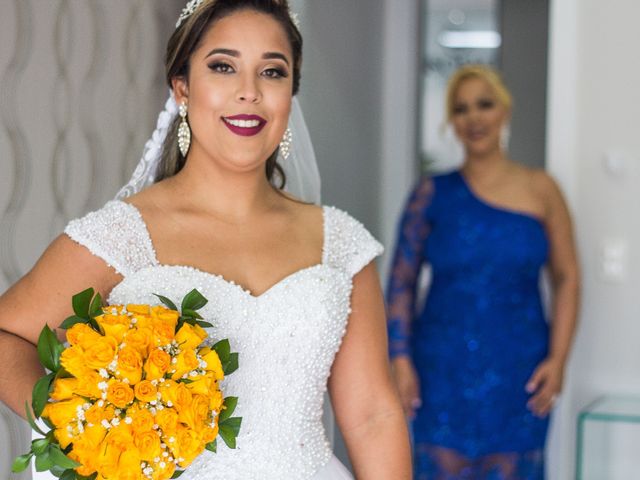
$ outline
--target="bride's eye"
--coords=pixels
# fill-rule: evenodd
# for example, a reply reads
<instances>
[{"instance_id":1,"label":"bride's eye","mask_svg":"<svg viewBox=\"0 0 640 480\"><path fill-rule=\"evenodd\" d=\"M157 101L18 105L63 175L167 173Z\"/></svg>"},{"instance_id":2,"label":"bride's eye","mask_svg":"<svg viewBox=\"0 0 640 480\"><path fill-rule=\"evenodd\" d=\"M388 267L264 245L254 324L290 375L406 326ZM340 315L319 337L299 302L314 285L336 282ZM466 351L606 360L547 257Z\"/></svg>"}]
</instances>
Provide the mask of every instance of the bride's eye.
<instances>
[{"instance_id":1,"label":"bride's eye","mask_svg":"<svg viewBox=\"0 0 640 480\"><path fill-rule=\"evenodd\" d=\"M233 73L233 67L227 63L225 62L217 61L219 62L214 62L208 65L208 68L217 73L226 74Z\"/></svg>"},{"instance_id":2,"label":"bride's eye","mask_svg":"<svg viewBox=\"0 0 640 480\"><path fill-rule=\"evenodd\" d=\"M285 69L273 67L267 69L263 71L262 75L267 77L276 79L279 78L284 78L288 77L288 73Z\"/></svg>"}]
</instances>

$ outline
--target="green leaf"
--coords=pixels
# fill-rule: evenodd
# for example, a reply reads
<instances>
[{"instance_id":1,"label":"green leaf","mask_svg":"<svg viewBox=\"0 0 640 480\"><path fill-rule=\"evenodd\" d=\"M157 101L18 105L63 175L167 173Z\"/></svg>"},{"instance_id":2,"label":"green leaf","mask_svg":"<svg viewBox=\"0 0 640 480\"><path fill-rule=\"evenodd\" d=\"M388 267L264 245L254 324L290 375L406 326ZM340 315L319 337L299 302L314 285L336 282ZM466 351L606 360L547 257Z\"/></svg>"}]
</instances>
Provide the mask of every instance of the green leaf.
<instances>
[{"instance_id":1,"label":"green leaf","mask_svg":"<svg viewBox=\"0 0 640 480\"><path fill-rule=\"evenodd\" d=\"M212 440L214 441L210 442L205 446L206 450L210 451L214 453L217 453L217 440Z\"/></svg>"},{"instance_id":2,"label":"green leaf","mask_svg":"<svg viewBox=\"0 0 640 480\"><path fill-rule=\"evenodd\" d=\"M182 383L187 384L194 383L194 380L192 380L188 378L178 379L178 383Z\"/></svg>"},{"instance_id":3,"label":"green leaf","mask_svg":"<svg viewBox=\"0 0 640 480\"><path fill-rule=\"evenodd\" d=\"M35 466L37 472L48 471L53 466L53 462L49 453L49 450L45 450L42 454L36 455Z\"/></svg>"},{"instance_id":4,"label":"green leaf","mask_svg":"<svg viewBox=\"0 0 640 480\"><path fill-rule=\"evenodd\" d=\"M92 298L94 297L94 288L89 288L73 296L72 299L73 311L77 316L89 319L89 310Z\"/></svg>"},{"instance_id":5,"label":"green leaf","mask_svg":"<svg viewBox=\"0 0 640 480\"><path fill-rule=\"evenodd\" d=\"M47 402L50 389L53 380L55 376L53 372L37 380L32 392L32 405L35 416L39 418L41 415Z\"/></svg>"},{"instance_id":6,"label":"green leaf","mask_svg":"<svg viewBox=\"0 0 640 480\"><path fill-rule=\"evenodd\" d=\"M197 290L193 288L184 298L181 305L183 314L187 310L197 310L201 308L207 304L208 300Z\"/></svg>"},{"instance_id":7,"label":"green leaf","mask_svg":"<svg viewBox=\"0 0 640 480\"><path fill-rule=\"evenodd\" d=\"M224 339L216 343L213 348L217 353L222 363L229 361L230 351L230 345L228 340Z\"/></svg>"},{"instance_id":8,"label":"green leaf","mask_svg":"<svg viewBox=\"0 0 640 480\"><path fill-rule=\"evenodd\" d=\"M50 469L51 474L56 477L59 478L68 470L64 468L54 464Z\"/></svg>"},{"instance_id":9,"label":"green leaf","mask_svg":"<svg viewBox=\"0 0 640 480\"><path fill-rule=\"evenodd\" d=\"M186 470L176 470L172 476L171 479L176 479L180 477L185 471Z\"/></svg>"},{"instance_id":10,"label":"green leaf","mask_svg":"<svg viewBox=\"0 0 640 480\"><path fill-rule=\"evenodd\" d=\"M82 323L88 323L88 320L84 318L80 317L76 315L73 315L64 320L60 326L60 328L64 329L68 329L75 325L75 324Z\"/></svg>"},{"instance_id":11,"label":"green leaf","mask_svg":"<svg viewBox=\"0 0 640 480\"><path fill-rule=\"evenodd\" d=\"M51 371L57 371L60 367L59 359L64 347L58 340L54 332L50 329L48 325L45 325L41 332L38 340L37 349L40 362L44 366Z\"/></svg>"},{"instance_id":12,"label":"green leaf","mask_svg":"<svg viewBox=\"0 0 640 480\"><path fill-rule=\"evenodd\" d=\"M61 450L59 446L54 444L55 445L51 445L49 453L52 461L54 464L64 468L65 469L78 467L80 464L66 456Z\"/></svg>"},{"instance_id":13,"label":"green leaf","mask_svg":"<svg viewBox=\"0 0 640 480\"><path fill-rule=\"evenodd\" d=\"M12 466L12 472L19 473L25 470L29 465L33 453L31 452L20 456L14 459Z\"/></svg>"},{"instance_id":14,"label":"green leaf","mask_svg":"<svg viewBox=\"0 0 640 480\"><path fill-rule=\"evenodd\" d=\"M32 429L38 433L44 436L46 435L36 424L32 414L31 409L28 404L29 403L25 401L25 410L27 418L28 421Z\"/></svg>"},{"instance_id":15,"label":"green leaf","mask_svg":"<svg viewBox=\"0 0 640 480\"><path fill-rule=\"evenodd\" d=\"M236 439L240 429L242 418L238 417L230 418L219 424L219 433L222 438L228 447L232 449L236 449Z\"/></svg>"},{"instance_id":16,"label":"green leaf","mask_svg":"<svg viewBox=\"0 0 640 480\"><path fill-rule=\"evenodd\" d=\"M76 474L75 470L71 469L68 469L64 471L64 473L60 476L60 480L76 480Z\"/></svg>"},{"instance_id":17,"label":"green leaf","mask_svg":"<svg viewBox=\"0 0 640 480\"><path fill-rule=\"evenodd\" d=\"M218 421L220 425L222 423L232 415L236 408L238 401L238 397L227 397L224 399L223 408L219 415Z\"/></svg>"},{"instance_id":18,"label":"green leaf","mask_svg":"<svg viewBox=\"0 0 640 480\"><path fill-rule=\"evenodd\" d=\"M158 294L154 294L166 307L172 310L177 311L178 311L178 309L176 305L169 299L168 298Z\"/></svg>"},{"instance_id":19,"label":"green leaf","mask_svg":"<svg viewBox=\"0 0 640 480\"><path fill-rule=\"evenodd\" d=\"M49 441L45 438L41 439L37 439L32 441L31 451L35 454L37 455L41 454L46 450L49 445Z\"/></svg>"},{"instance_id":20,"label":"green leaf","mask_svg":"<svg viewBox=\"0 0 640 480\"><path fill-rule=\"evenodd\" d=\"M198 325L203 328L213 328L213 324L210 323L205 321L200 320L195 322Z\"/></svg>"},{"instance_id":21,"label":"green leaf","mask_svg":"<svg viewBox=\"0 0 640 480\"><path fill-rule=\"evenodd\" d=\"M224 375L229 375L236 371L239 367L238 358L239 353L235 352L230 354L228 359L224 362L221 361L223 369Z\"/></svg>"},{"instance_id":22,"label":"green leaf","mask_svg":"<svg viewBox=\"0 0 640 480\"><path fill-rule=\"evenodd\" d=\"M93 318L102 314L103 313L102 308L102 298L100 294L96 293L95 297L93 297L93 301L92 299L89 309L89 315L92 319Z\"/></svg>"},{"instance_id":23,"label":"green leaf","mask_svg":"<svg viewBox=\"0 0 640 480\"><path fill-rule=\"evenodd\" d=\"M182 314L185 317L192 319L202 319L203 317L198 313L194 310L190 309L183 309Z\"/></svg>"}]
</instances>

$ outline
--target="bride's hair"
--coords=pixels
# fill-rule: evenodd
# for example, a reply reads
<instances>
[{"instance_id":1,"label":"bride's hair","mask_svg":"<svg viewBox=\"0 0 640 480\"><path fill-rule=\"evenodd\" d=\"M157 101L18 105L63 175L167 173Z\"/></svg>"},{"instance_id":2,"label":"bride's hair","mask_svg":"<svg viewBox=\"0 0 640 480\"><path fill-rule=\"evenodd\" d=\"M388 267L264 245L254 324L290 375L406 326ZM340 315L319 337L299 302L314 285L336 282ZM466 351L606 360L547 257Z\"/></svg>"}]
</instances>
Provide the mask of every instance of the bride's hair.
<instances>
[{"instance_id":1,"label":"bride's hair","mask_svg":"<svg viewBox=\"0 0 640 480\"><path fill-rule=\"evenodd\" d=\"M171 89L172 80L177 77L188 78L190 57L200 45L203 38L215 22L238 11L245 10L252 10L272 16L283 28L289 41L293 57L293 96L298 92L301 74L302 54L302 37L297 26L291 16L287 0L205 0L198 8L177 27L168 42L165 60L166 79ZM168 131L163 145L162 154L156 181L175 175L183 168L186 160L179 151L177 133L180 119L177 115ZM273 183L278 180L277 188L283 189L287 180L281 166L277 163L278 149L266 161L266 177Z\"/></svg>"}]
</instances>

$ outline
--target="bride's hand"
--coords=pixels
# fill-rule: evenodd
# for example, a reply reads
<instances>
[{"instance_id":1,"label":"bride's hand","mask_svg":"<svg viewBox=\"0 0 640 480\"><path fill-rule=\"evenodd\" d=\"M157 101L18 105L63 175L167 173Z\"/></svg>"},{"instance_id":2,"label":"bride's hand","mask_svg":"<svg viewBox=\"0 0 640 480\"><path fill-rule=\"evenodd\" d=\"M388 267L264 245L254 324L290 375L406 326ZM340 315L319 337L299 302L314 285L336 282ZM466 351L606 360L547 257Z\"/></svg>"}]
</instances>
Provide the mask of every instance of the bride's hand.
<instances>
[{"instance_id":1,"label":"bride's hand","mask_svg":"<svg viewBox=\"0 0 640 480\"><path fill-rule=\"evenodd\" d=\"M393 372L402 405L406 415L410 419L414 418L416 409L421 406L420 390L418 377L414 367L411 361L408 357L401 356L396 358L392 361Z\"/></svg>"}]
</instances>

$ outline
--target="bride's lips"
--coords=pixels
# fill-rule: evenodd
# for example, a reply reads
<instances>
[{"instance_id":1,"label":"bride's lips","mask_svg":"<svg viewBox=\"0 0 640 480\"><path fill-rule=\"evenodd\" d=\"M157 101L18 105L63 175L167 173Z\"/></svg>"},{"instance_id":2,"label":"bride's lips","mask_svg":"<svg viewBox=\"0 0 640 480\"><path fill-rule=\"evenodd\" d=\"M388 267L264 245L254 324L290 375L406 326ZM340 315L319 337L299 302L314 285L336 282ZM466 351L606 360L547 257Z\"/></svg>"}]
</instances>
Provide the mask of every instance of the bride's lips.
<instances>
[{"instance_id":1,"label":"bride's lips","mask_svg":"<svg viewBox=\"0 0 640 480\"><path fill-rule=\"evenodd\" d=\"M258 115L240 114L228 117L222 117L223 123L235 134L243 136L250 136L257 135L264 127L267 123L267 121Z\"/></svg>"}]
</instances>

